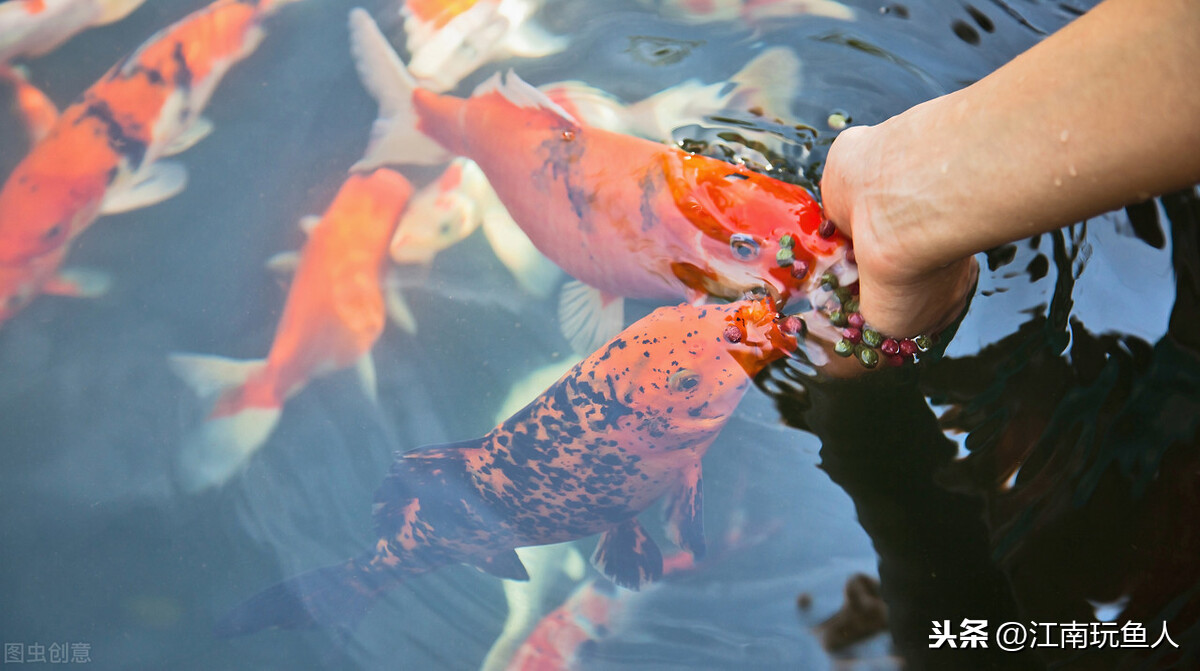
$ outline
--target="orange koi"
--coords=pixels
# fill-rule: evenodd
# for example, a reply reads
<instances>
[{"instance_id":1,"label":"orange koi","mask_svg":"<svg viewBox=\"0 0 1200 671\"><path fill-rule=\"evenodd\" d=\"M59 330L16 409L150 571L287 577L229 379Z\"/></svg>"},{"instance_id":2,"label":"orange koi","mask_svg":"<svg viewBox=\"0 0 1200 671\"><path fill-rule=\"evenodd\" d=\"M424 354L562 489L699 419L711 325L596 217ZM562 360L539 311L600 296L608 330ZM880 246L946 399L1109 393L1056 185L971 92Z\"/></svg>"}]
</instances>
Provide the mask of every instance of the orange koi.
<instances>
[{"instance_id":1,"label":"orange koi","mask_svg":"<svg viewBox=\"0 0 1200 671\"><path fill-rule=\"evenodd\" d=\"M6 63L16 58L42 56L52 51L76 34L86 29L119 21L137 9L145 0L10 0L0 5L0 63Z\"/></svg>"},{"instance_id":2,"label":"orange koi","mask_svg":"<svg viewBox=\"0 0 1200 671\"><path fill-rule=\"evenodd\" d=\"M353 624L382 592L409 578L452 563L469 563L501 577L525 581L530 577L514 548L563 542L603 533L591 563L618 585L635 589L662 576L663 554L636 517L666 495L666 536L698 557L705 552L702 507L701 460L747 390L754 375L795 348L799 319L779 316L762 298L721 305L664 307L641 319L572 369L529 404L480 439L417 449L398 456L376 494L373 514L378 540L371 550L344 563L312 571L262 591L233 610L215 627L218 635L242 635L273 626L288 628Z\"/></svg>"},{"instance_id":3,"label":"orange koi","mask_svg":"<svg viewBox=\"0 0 1200 671\"><path fill-rule=\"evenodd\" d=\"M460 81L486 63L513 57L537 58L559 52L566 47L566 39L551 35L535 24L532 19L542 3L536 0L406 0L401 8L406 36L406 46L412 57L410 71L427 88L437 91L447 91L456 87Z\"/></svg>"},{"instance_id":4,"label":"orange koi","mask_svg":"<svg viewBox=\"0 0 1200 671\"><path fill-rule=\"evenodd\" d=\"M210 414L200 430L184 443L180 461L180 477L187 489L197 490L223 483L266 441L278 421L284 402L304 388L309 381L356 364L368 395L374 397L374 370L369 354L386 323L381 283L388 242L412 190L403 175L383 168L372 174L349 176L323 217L313 227L296 264L296 271L269 354L265 360L237 361L211 356L173 355L172 368L202 396L216 396Z\"/></svg>"},{"instance_id":5,"label":"orange koi","mask_svg":"<svg viewBox=\"0 0 1200 671\"><path fill-rule=\"evenodd\" d=\"M540 251L580 282L565 292L559 306L564 330L580 352L590 351L624 323L621 298L698 301L710 296L733 298L761 288L782 302L818 291L823 273L834 273L844 285L856 280L856 272L847 259L848 241L824 222L819 205L805 189L744 168L653 141L586 126L515 74L492 77L466 99L437 94L418 87L369 15L363 10L351 10L352 48L365 86L381 104L370 147L359 168L388 163L431 163L459 154L477 162L511 216Z\"/></svg>"},{"instance_id":6,"label":"orange koi","mask_svg":"<svg viewBox=\"0 0 1200 671\"><path fill-rule=\"evenodd\" d=\"M101 214L125 211L157 203L181 191L187 181L184 168L158 159L187 149L210 131L212 126L200 115L220 80L233 65L253 52L264 35L260 23L279 6L294 0L218 0L156 34L107 73L61 114L50 133L21 161L0 190L0 263L17 264L69 243Z\"/></svg>"}]
</instances>

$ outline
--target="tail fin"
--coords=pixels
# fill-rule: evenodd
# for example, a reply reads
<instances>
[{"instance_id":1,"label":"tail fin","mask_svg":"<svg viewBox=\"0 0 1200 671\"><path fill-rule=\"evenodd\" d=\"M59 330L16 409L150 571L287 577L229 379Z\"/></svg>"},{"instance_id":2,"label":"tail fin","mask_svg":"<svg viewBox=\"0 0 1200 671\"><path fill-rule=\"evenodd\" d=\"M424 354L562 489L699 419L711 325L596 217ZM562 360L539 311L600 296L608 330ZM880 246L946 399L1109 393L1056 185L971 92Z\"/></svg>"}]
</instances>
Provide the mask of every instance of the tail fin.
<instances>
[{"instance_id":1,"label":"tail fin","mask_svg":"<svg viewBox=\"0 0 1200 671\"><path fill-rule=\"evenodd\" d=\"M373 124L369 145L362 159L351 168L356 171L368 170L384 164L437 164L450 160L447 152L436 142L422 133L417 127L418 118L412 104L412 96L419 86L369 14L361 8L355 8L348 14L352 54L363 86L379 104L379 116Z\"/></svg>"},{"instance_id":2,"label":"tail fin","mask_svg":"<svg viewBox=\"0 0 1200 671\"><path fill-rule=\"evenodd\" d=\"M184 440L177 464L177 473L182 487L191 493L222 484L238 471L242 466L267 439L277 423L282 411L280 402L268 399L264 402L249 403L245 392L247 379L266 365L262 360L241 361L212 356L174 354L169 359L170 368L203 398L216 396L213 412L198 429Z\"/></svg>"},{"instance_id":3,"label":"tail fin","mask_svg":"<svg viewBox=\"0 0 1200 671\"><path fill-rule=\"evenodd\" d=\"M240 604L218 621L213 630L214 636L225 637L248 635L267 628L297 629L323 627L347 631L354 628L382 593L402 580L402 574L395 572L381 572L371 569L368 556L307 572L263 590Z\"/></svg>"}]
</instances>

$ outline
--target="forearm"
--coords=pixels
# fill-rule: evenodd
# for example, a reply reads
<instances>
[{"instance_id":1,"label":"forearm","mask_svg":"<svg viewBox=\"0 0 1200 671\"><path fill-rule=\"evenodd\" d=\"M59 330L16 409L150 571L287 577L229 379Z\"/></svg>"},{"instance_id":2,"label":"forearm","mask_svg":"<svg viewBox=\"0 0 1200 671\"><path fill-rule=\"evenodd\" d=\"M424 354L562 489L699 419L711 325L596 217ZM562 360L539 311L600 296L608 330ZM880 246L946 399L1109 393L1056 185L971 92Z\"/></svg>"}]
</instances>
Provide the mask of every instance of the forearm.
<instances>
[{"instance_id":1,"label":"forearm","mask_svg":"<svg viewBox=\"0 0 1200 671\"><path fill-rule=\"evenodd\" d=\"M891 238L920 266L934 268L999 244L1050 230L1129 203L1200 182L1200 83L1195 70L1200 64L1200 3L1193 0L1108 0L984 79L967 88L916 107L872 129L861 138L874 146L873 168L886 190L872 207L892 208L882 214L892 230L873 232Z\"/></svg>"}]
</instances>

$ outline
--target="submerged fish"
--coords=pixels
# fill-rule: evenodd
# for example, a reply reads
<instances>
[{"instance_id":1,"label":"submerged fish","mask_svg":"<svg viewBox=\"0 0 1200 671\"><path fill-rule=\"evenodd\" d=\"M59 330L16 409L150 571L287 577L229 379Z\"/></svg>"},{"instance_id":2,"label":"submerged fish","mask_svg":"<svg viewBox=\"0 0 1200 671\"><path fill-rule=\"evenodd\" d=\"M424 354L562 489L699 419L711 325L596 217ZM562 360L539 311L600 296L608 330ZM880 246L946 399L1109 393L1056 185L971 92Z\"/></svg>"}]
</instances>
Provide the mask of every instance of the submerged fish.
<instances>
[{"instance_id":1,"label":"submerged fish","mask_svg":"<svg viewBox=\"0 0 1200 671\"><path fill-rule=\"evenodd\" d=\"M265 442L278 420L284 403L313 379L357 364L367 393L374 398L375 376L369 353L386 325L381 284L387 246L412 188L404 177L392 170L380 169L369 175L350 175L323 217L313 227L296 264L296 271L271 348L266 360L238 361L213 356L173 355L172 368L202 395L217 395L210 414L198 432L186 440L180 457L179 474L184 487L192 491L222 484Z\"/></svg>"},{"instance_id":2,"label":"submerged fish","mask_svg":"<svg viewBox=\"0 0 1200 671\"><path fill-rule=\"evenodd\" d=\"M512 655L504 669L508 671L567 671L578 668L578 656L586 647L610 636L634 597L632 593L615 590L609 581L591 580L582 584L557 608L542 618ZM663 575L680 575L695 568L695 558L690 552L680 551L663 558Z\"/></svg>"},{"instance_id":3,"label":"submerged fish","mask_svg":"<svg viewBox=\"0 0 1200 671\"><path fill-rule=\"evenodd\" d=\"M538 251L512 219L477 165L468 159L459 157L453 160L438 178L418 191L403 215L390 246L390 258L397 264L431 264L437 254L460 242L481 228L496 256L515 277L523 290L535 296L544 297L556 286L560 275L558 268ZM394 281L387 286L389 313L395 322L410 333L416 333L416 321Z\"/></svg>"},{"instance_id":4,"label":"submerged fish","mask_svg":"<svg viewBox=\"0 0 1200 671\"><path fill-rule=\"evenodd\" d=\"M813 16L852 21L856 18L852 8L836 0L645 0L651 3L662 15L691 22L700 22L741 20L750 25L760 25L767 20L799 16Z\"/></svg>"},{"instance_id":5,"label":"submerged fish","mask_svg":"<svg viewBox=\"0 0 1200 671\"><path fill-rule=\"evenodd\" d=\"M10 0L0 5L0 63L5 63L20 57L36 57L49 53L76 34L88 28L119 21L139 7L146 0Z\"/></svg>"},{"instance_id":6,"label":"submerged fish","mask_svg":"<svg viewBox=\"0 0 1200 671\"><path fill-rule=\"evenodd\" d=\"M44 294L77 297L96 297L106 293L110 283L109 277L102 272L78 268L59 270L67 252L67 247L63 246L51 252L13 265L0 265L0 326L30 303L36 296ZM0 64L0 80L12 85L14 110L24 126L32 144L40 140L56 122L58 113L55 106L44 93L29 83L23 74L13 67Z\"/></svg>"},{"instance_id":7,"label":"submerged fish","mask_svg":"<svg viewBox=\"0 0 1200 671\"><path fill-rule=\"evenodd\" d=\"M381 104L370 147L359 168L388 163L437 163L459 154L477 162L507 209L536 247L580 283L570 286L561 303L564 329L578 350L588 352L623 325L622 298L699 301L709 296L732 298L762 288L781 301L817 290L822 273L833 272L842 283L851 283L857 274L846 260L849 242L830 227L823 227L820 207L806 190L735 165L653 141L586 126L515 74L489 79L468 99L444 96L419 88L366 11L355 9L350 16L353 49L364 84Z\"/></svg>"},{"instance_id":8,"label":"submerged fish","mask_svg":"<svg viewBox=\"0 0 1200 671\"><path fill-rule=\"evenodd\" d=\"M514 57L541 57L561 51L567 46L566 38L550 35L531 19L543 3L539 0L405 0L401 9L406 37L406 47L411 55L410 72L427 88L437 91L451 91L463 79L486 63Z\"/></svg>"},{"instance_id":9,"label":"submerged fish","mask_svg":"<svg viewBox=\"0 0 1200 671\"><path fill-rule=\"evenodd\" d=\"M708 83L692 79L630 104L623 103L613 95L582 82L573 80L544 85L538 88L570 115L593 127L665 142L673 142L673 131L684 126L706 123L711 116L732 112L748 112L767 118L787 118L801 81L801 64L794 52L787 47L773 47L765 50L724 82Z\"/></svg>"},{"instance_id":10,"label":"submerged fish","mask_svg":"<svg viewBox=\"0 0 1200 671\"><path fill-rule=\"evenodd\" d=\"M19 163L0 191L0 263L16 264L50 252L70 242L101 214L125 211L157 203L179 192L186 184L186 171L180 166L157 159L180 152L196 143L211 131L211 124L200 115L221 78L237 62L252 53L263 37L261 22L279 6L297 0L219 0L159 32L102 77L65 110L47 136Z\"/></svg>"},{"instance_id":11,"label":"submerged fish","mask_svg":"<svg viewBox=\"0 0 1200 671\"><path fill-rule=\"evenodd\" d=\"M270 626L294 628L318 625L353 625L381 593L404 580L448 564L468 563L501 577L523 580L529 575L513 549L602 535L591 563L619 585L635 588L661 576L662 553L636 517L665 495L668 538L699 556L705 551L702 516L701 460L759 371L794 348L798 319L779 315L761 298L716 306L663 307L633 325L567 373L539 397L482 438L420 449L399 455L376 494L373 518L379 539L371 551L337 565L311 571L263 591L236 608L215 627L218 635L248 634Z\"/></svg>"}]
</instances>

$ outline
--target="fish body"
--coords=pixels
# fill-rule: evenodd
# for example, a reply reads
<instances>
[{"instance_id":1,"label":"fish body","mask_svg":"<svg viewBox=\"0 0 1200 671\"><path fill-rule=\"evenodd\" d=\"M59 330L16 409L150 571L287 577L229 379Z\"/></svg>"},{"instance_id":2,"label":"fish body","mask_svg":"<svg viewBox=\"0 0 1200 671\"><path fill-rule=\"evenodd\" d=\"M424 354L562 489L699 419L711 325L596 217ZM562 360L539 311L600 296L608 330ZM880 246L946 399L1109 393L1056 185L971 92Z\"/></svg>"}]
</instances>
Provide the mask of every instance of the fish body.
<instances>
[{"instance_id":1,"label":"fish body","mask_svg":"<svg viewBox=\"0 0 1200 671\"><path fill-rule=\"evenodd\" d=\"M296 0L219 0L156 34L97 81L60 115L56 124L16 167L0 191L0 263L16 264L66 244L90 225L102 212L125 211L160 201L182 190L187 176L180 166L156 161L197 141L208 127L200 115L222 77L236 63L250 54L262 39L261 21L279 5Z\"/></svg>"},{"instance_id":2,"label":"fish body","mask_svg":"<svg viewBox=\"0 0 1200 671\"><path fill-rule=\"evenodd\" d=\"M536 399L480 439L423 448L399 455L375 496L374 519L378 540L373 550L345 563L304 574L254 596L217 625L218 634L245 634L270 626L344 625L356 621L380 593L400 581L451 563L468 563L505 578L529 579L514 548L563 542L603 533L591 563L617 583L635 589L662 574L662 553L635 518L665 495L668 538L699 556L704 550L699 462L746 391L754 374L795 347L794 318L782 318L763 300L746 300L724 305L663 307L637 322L572 369Z\"/></svg>"},{"instance_id":3,"label":"fish body","mask_svg":"<svg viewBox=\"0 0 1200 671\"><path fill-rule=\"evenodd\" d=\"M43 294L85 298L98 297L107 291L110 280L105 274L95 271L76 269L59 270L67 249L59 250L17 265L0 265L0 326L24 308L37 296Z\"/></svg>"},{"instance_id":4,"label":"fish body","mask_svg":"<svg viewBox=\"0 0 1200 671\"><path fill-rule=\"evenodd\" d=\"M368 354L385 327L382 275L388 245L412 188L405 178L392 170L381 169L369 175L350 175L329 208L312 230L301 253L270 351L265 360L240 362L214 357L175 355L171 365L200 393L216 391L213 407L201 430L184 444L179 471L185 486L193 490L220 484L230 477L270 435L286 400L300 391L312 379L358 364L372 396L375 384Z\"/></svg>"},{"instance_id":5,"label":"fish body","mask_svg":"<svg viewBox=\"0 0 1200 671\"><path fill-rule=\"evenodd\" d=\"M16 58L41 56L52 51L77 33L89 28L114 22L122 19L140 6L146 0L9 0L0 5L0 63L6 63Z\"/></svg>"},{"instance_id":6,"label":"fish body","mask_svg":"<svg viewBox=\"0 0 1200 671\"><path fill-rule=\"evenodd\" d=\"M567 43L564 38L548 34L534 22L533 18L542 3L538 0L405 0L401 9L406 37L406 46L412 57L410 68L413 75L431 90L447 91L456 87L460 81L486 63L513 57L542 57L563 50Z\"/></svg>"}]
</instances>

